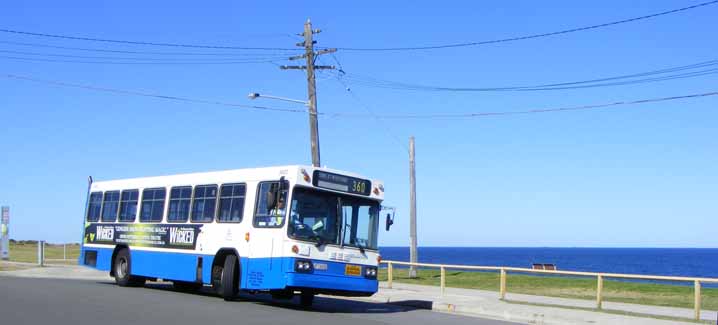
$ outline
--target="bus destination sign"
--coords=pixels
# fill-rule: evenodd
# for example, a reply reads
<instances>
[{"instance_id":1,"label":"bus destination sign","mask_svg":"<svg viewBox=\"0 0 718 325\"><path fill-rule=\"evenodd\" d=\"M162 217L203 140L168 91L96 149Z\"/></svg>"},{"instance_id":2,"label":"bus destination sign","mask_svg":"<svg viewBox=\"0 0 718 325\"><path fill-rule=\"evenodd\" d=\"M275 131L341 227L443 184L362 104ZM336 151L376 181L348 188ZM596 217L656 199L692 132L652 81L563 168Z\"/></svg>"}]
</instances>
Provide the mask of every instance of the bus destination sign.
<instances>
[{"instance_id":1,"label":"bus destination sign","mask_svg":"<svg viewBox=\"0 0 718 325\"><path fill-rule=\"evenodd\" d=\"M319 187L355 194L369 196L371 192L371 181L363 179L347 176L315 170L313 177L313 185Z\"/></svg>"}]
</instances>

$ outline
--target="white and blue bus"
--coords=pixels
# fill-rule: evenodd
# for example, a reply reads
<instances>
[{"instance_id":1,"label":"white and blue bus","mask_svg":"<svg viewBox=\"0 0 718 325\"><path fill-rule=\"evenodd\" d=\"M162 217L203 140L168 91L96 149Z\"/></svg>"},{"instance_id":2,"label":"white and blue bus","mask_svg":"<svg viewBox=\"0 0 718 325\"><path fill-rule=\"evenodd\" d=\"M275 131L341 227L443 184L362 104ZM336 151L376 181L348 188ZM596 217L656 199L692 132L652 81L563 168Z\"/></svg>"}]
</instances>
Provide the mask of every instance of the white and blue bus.
<instances>
[{"instance_id":1,"label":"white and blue bus","mask_svg":"<svg viewBox=\"0 0 718 325\"><path fill-rule=\"evenodd\" d=\"M181 290L196 290L210 284L225 300L233 299L242 290L252 292L270 292L274 298L288 299L299 293L301 305L311 305L316 294L355 296L370 296L378 290L377 269L380 257L377 247L379 222L384 190L383 182L346 172L305 166L284 166L117 180L90 182L86 210L80 264L109 272L120 286L141 286L148 280L168 280ZM392 216L387 213L385 226L387 231L393 221Z\"/></svg>"}]
</instances>

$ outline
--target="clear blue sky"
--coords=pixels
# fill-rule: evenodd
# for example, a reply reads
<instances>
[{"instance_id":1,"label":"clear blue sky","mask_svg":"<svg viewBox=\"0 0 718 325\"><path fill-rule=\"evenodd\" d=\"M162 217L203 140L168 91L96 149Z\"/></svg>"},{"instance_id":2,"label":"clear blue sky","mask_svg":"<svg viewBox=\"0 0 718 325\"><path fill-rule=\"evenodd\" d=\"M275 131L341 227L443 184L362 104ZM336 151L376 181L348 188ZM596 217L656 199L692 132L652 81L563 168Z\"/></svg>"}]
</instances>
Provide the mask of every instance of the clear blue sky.
<instances>
[{"instance_id":1,"label":"clear blue sky","mask_svg":"<svg viewBox=\"0 0 718 325\"><path fill-rule=\"evenodd\" d=\"M406 151L397 141L416 135L419 244L425 246L483 246L716 247L718 176L717 98L707 98L596 110L457 120L388 121L383 123L370 119L321 118L320 129L323 164L385 180L387 204L399 207L394 229L380 235L380 245L408 246L408 164ZM99 180L271 165L310 164L307 117L303 114L255 112L224 107L109 94L0 78L0 204L11 206L11 238L79 241L88 174ZM0 28L92 37L149 41L247 46L292 47L308 16L323 32L318 36L319 46L390 47L474 41L545 32L618 20L693 4L701 1L591 1L494 1L428 2L402 1L316 2L288 1L283 3L162 1L7 1L0 4ZM669 16L590 31L504 44L410 53L337 52L345 71L385 79L443 85L484 87L562 82L639 72L715 59L717 54L718 4ZM299 107L269 100L250 102L245 94L254 91L295 98L306 97L306 84L300 71L281 71L271 64L206 65L97 65L0 59L0 73L174 95L282 107ZM588 104L716 91L715 75L650 84L548 92L496 93L435 93L352 87L355 95L379 114L512 110ZM317 81L320 112L367 113L336 80L323 73ZM129 46L0 34L0 40L133 51L192 51L183 49ZM1 44L3 50L94 56L113 55Z\"/></svg>"}]
</instances>

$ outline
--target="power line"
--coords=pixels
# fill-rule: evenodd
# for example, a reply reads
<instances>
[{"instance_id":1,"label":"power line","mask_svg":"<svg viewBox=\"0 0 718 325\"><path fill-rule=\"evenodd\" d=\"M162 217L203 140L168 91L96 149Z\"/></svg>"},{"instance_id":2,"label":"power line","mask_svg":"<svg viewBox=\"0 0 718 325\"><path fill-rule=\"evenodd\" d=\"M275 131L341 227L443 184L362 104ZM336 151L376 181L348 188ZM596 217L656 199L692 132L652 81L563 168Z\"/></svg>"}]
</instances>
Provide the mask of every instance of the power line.
<instances>
[{"instance_id":1,"label":"power line","mask_svg":"<svg viewBox=\"0 0 718 325\"><path fill-rule=\"evenodd\" d=\"M379 116L377 116L373 110L361 100L347 84L342 80L340 76L337 76L336 79L341 85L345 87L346 92L366 111L381 125L385 133L392 137L402 148L408 152L409 148L393 133L390 130L390 129ZM341 63L335 58L334 58L338 65L341 66Z\"/></svg>"},{"instance_id":2,"label":"power line","mask_svg":"<svg viewBox=\"0 0 718 325\"><path fill-rule=\"evenodd\" d=\"M211 49L251 50L288 51L296 51L296 49L290 48L262 47L225 46L219 45L201 45L195 44L173 43L158 42L138 41L127 40L107 39L78 36L73 36L56 34L42 33L5 29L0 29L0 32L12 34L33 36L51 38L73 40L98 42L113 43L131 45L159 46L164 47L194 48Z\"/></svg>"},{"instance_id":3,"label":"power line","mask_svg":"<svg viewBox=\"0 0 718 325\"><path fill-rule=\"evenodd\" d=\"M354 74L346 74L345 78L351 82L362 86L400 90L450 92L489 92L512 91L536 91L559 90L600 87L646 83L702 76L718 73L716 68L697 70L696 69L713 67L718 66L718 59L692 64L622 75L577 81L523 86L479 87L448 87L418 84L385 80ZM648 78L639 77L659 76ZM683 71L695 70L688 72Z\"/></svg>"},{"instance_id":4,"label":"power line","mask_svg":"<svg viewBox=\"0 0 718 325\"><path fill-rule=\"evenodd\" d=\"M61 46L35 43L19 42L0 40L0 44L6 44L10 45L32 47L48 48L77 51L95 52L110 53L129 54L152 55L161 55L184 56L225 56L229 57L242 56L253 56L260 55L257 53L239 53L235 52L219 53L208 53L186 52L171 52L139 51L118 50L77 47ZM273 53L273 55L290 55L296 53L296 49L292 52L288 51L284 51Z\"/></svg>"},{"instance_id":5,"label":"power line","mask_svg":"<svg viewBox=\"0 0 718 325\"><path fill-rule=\"evenodd\" d=\"M248 105L225 102L213 100L198 99L185 97L156 94L129 90L125 90L113 88L94 86L69 83L61 81L47 80L24 76L9 74L2 74L1 77L18 80L22 80L64 87L74 88L125 95L144 97L185 102L226 106L230 107L263 111L289 112L294 113L306 113L306 110L300 109L280 108L252 105Z\"/></svg>"},{"instance_id":6,"label":"power line","mask_svg":"<svg viewBox=\"0 0 718 325\"><path fill-rule=\"evenodd\" d=\"M124 65L215 65L238 64L269 63L279 60L265 60L243 61L189 61L185 62L181 61L177 62L170 62L166 61L162 62L149 62L145 61L141 62L113 61L95 61L73 60L52 59L40 58L34 58L11 56L0 56L0 59L41 62L64 63L93 64Z\"/></svg>"},{"instance_id":7,"label":"power line","mask_svg":"<svg viewBox=\"0 0 718 325\"><path fill-rule=\"evenodd\" d=\"M551 108L533 109L498 112L475 112L448 114L399 114L389 115L338 113L316 113L320 116L347 118L416 119L474 118L532 114L596 109L612 107L681 100L714 96L718 95L717 91L703 93L627 101L622 101L600 104ZM84 85L9 74L1 74L0 77L17 80L22 80L65 87L112 93L123 95L128 95L185 102L216 105L264 111L270 111L296 113L308 113L302 109L280 108L240 104L218 101L157 94L103 87Z\"/></svg>"},{"instance_id":8,"label":"power line","mask_svg":"<svg viewBox=\"0 0 718 325\"><path fill-rule=\"evenodd\" d=\"M476 118L518 115L546 113L584 110L606 108L617 106L631 105L680 100L687 99L714 96L718 95L718 91L712 92L657 98L635 100L631 101L622 101L609 103L575 106L551 108L533 109L513 111L497 112L476 112L448 114L427 114L383 115L371 116L355 114L347 114L341 113L327 114L334 117L371 118L378 117L384 119L448 119L455 118L459 119L466 118Z\"/></svg>"},{"instance_id":9,"label":"power line","mask_svg":"<svg viewBox=\"0 0 718 325\"><path fill-rule=\"evenodd\" d=\"M500 39L481 41L436 45L405 47L369 48L349 47L333 47L339 50L354 51L405 51L438 49L462 47L475 46L516 41L539 38L595 29L654 18L671 14L678 13L715 4L718 3L718 0L714 0L680 8L622 20L599 24L575 28L551 32ZM285 51L296 52L295 48L263 47L231 46L221 45L212 45L158 42L126 40L110 39L34 32L6 29L0 29L1 33L60 39L112 43L130 45L158 46L163 47L193 48L210 49L242 50Z\"/></svg>"},{"instance_id":10,"label":"power line","mask_svg":"<svg viewBox=\"0 0 718 325\"><path fill-rule=\"evenodd\" d=\"M463 47L484 45L509 42L540 38L590 30L638 21L654 18L667 15L716 4L718 0L705 2L690 6L661 12L632 18L622 20L575 28L551 32L506 38L482 41L460 43L422 46L402 47L372 48L346 47L334 47L339 50L354 51L411 51L424 50L441 49Z\"/></svg>"},{"instance_id":11,"label":"power line","mask_svg":"<svg viewBox=\"0 0 718 325\"><path fill-rule=\"evenodd\" d=\"M163 61L168 62L182 60L187 60L187 58L174 58L136 57L101 56L89 56L65 54L47 53L5 50L0 50L0 53L5 53L21 55L58 57L71 58L89 59L116 60L152 61ZM237 62L255 62L259 61L264 62L268 60L283 60L285 56L277 56L269 57L266 56L262 57L254 57L232 58L203 58L204 61L199 62L226 62L230 63ZM193 61L184 61L187 62L195 62Z\"/></svg>"}]
</instances>

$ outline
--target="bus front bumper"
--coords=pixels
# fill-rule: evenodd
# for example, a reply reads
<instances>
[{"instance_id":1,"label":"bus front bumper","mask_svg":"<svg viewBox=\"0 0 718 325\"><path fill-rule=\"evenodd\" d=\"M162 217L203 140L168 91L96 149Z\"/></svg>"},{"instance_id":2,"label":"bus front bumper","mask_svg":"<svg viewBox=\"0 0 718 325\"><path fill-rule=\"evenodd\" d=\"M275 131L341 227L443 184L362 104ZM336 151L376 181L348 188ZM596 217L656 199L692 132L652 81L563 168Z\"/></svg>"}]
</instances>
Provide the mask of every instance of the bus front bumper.
<instances>
[{"instance_id":1,"label":"bus front bumper","mask_svg":"<svg viewBox=\"0 0 718 325\"><path fill-rule=\"evenodd\" d=\"M287 274L287 280L286 285L288 289L299 290L310 290L316 293L327 294L342 296L372 296L378 289L378 281L375 279L371 279L355 276L348 276L308 273L298 273L295 272Z\"/></svg>"}]
</instances>

